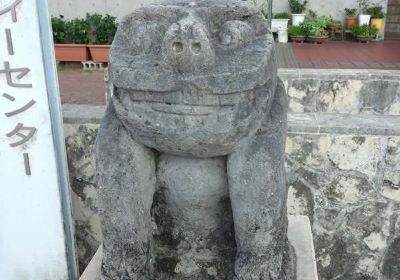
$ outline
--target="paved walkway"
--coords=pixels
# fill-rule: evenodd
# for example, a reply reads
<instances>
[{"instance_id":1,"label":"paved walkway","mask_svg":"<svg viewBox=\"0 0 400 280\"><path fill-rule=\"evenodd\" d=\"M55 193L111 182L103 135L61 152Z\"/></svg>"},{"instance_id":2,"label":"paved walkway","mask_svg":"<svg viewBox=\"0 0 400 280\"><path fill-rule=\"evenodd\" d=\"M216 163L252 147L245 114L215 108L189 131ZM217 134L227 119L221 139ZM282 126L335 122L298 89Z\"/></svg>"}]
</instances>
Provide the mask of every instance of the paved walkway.
<instances>
[{"instance_id":1,"label":"paved walkway","mask_svg":"<svg viewBox=\"0 0 400 280\"><path fill-rule=\"evenodd\" d=\"M385 41L381 42L372 42L368 44L364 44L353 42L328 42L320 45L308 44L277 44L277 59L279 68L307 68L330 69L375 69L400 70L400 41ZM100 105L105 103L105 88L103 75L103 71L96 71L90 72L79 70L61 70L59 73L59 79L62 103L79 104L89 104Z\"/></svg>"},{"instance_id":2,"label":"paved walkway","mask_svg":"<svg viewBox=\"0 0 400 280\"><path fill-rule=\"evenodd\" d=\"M341 69L375 69L400 70L400 40L396 41L389 41L373 42L365 44L354 42L339 42L333 41L318 45L306 43L302 44L277 44L278 67L285 68L307 68L330 69L336 68Z\"/></svg>"},{"instance_id":3,"label":"paved walkway","mask_svg":"<svg viewBox=\"0 0 400 280\"><path fill-rule=\"evenodd\" d=\"M60 90L61 94L61 99L62 103L79 104L87 104L100 105L105 104L105 90L104 75L103 71L97 71L69 70L63 70L58 72Z\"/></svg>"}]
</instances>

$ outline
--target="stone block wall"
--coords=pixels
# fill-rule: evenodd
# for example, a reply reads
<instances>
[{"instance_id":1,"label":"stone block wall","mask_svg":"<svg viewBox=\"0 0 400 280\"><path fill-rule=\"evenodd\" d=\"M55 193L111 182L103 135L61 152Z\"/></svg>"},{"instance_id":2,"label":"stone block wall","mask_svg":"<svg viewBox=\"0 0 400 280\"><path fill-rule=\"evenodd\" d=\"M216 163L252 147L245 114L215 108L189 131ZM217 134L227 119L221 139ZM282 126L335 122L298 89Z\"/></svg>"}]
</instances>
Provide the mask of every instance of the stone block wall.
<instances>
[{"instance_id":1,"label":"stone block wall","mask_svg":"<svg viewBox=\"0 0 400 280\"><path fill-rule=\"evenodd\" d=\"M318 268L320 279L364 280L375 279L391 280L399 279L400 271L400 157L400 72L382 71L324 70L324 72L313 70L280 70L279 74L287 87L290 100L290 112L288 117L287 158L287 181L289 192L288 211L292 214L308 215L312 223ZM93 184L94 170L93 148L99 122L104 111L104 107L64 105L65 133L71 178L73 213L76 225L76 235L81 271L88 262L101 241L100 225L96 207L96 188Z\"/></svg>"}]
</instances>

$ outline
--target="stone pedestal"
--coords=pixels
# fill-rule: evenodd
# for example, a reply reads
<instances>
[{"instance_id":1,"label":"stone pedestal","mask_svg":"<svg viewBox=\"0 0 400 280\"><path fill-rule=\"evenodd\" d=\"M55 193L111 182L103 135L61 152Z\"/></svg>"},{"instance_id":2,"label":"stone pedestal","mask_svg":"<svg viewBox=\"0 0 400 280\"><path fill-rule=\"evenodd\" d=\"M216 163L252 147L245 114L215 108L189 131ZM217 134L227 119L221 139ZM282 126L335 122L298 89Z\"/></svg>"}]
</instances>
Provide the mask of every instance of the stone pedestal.
<instances>
[{"instance_id":1,"label":"stone pedestal","mask_svg":"<svg viewBox=\"0 0 400 280\"><path fill-rule=\"evenodd\" d=\"M296 273L297 275L296 280L318 280L317 269L315 258L314 248L310 223L308 216L294 216L288 215L288 238L295 251L297 263L296 266ZM100 271L103 251L101 245L92 260L80 278L80 280L101 280Z\"/></svg>"}]
</instances>

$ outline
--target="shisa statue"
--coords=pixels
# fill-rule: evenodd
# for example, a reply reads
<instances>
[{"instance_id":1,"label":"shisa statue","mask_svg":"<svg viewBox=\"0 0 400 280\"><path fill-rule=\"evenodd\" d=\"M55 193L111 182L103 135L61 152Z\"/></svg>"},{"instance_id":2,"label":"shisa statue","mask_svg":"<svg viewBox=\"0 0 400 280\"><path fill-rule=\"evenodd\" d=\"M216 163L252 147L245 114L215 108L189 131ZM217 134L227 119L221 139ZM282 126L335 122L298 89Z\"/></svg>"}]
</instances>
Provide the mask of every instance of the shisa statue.
<instances>
[{"instance_id":1,"label":"shisa statue","mask_svg":"<svg viewBox=\"0 0 400 280\"><path fill-rule=\"evenodd\" d=\"M263 15L248 2L239 0L213 0L195 1L171 0L142 7L125 18L120 25L110 53L109 74L114 87L114 93L99 131L97 142L97 166L104 244L102 276L106 280L131 279L135 280L164 279L209 279L266 280L289 279L290 256L286 232L287 226L284 157L287 101L284 86L277 76L273 38Z\"/></svg>"}]
</instances>

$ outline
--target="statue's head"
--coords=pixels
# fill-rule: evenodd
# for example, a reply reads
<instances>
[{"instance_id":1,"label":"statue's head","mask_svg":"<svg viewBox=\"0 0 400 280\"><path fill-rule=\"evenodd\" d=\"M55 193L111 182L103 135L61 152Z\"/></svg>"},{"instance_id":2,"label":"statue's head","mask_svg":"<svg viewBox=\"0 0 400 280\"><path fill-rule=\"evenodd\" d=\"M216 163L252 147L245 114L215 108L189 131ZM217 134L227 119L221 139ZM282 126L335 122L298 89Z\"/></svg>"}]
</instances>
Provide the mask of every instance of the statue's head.
<instances>
[{"instance_id":1,"label":"statue's head","mask_svg":"<svg viewBox=\"0 0 400 280\"><path fill-rule=\"evenodd\" d=\"M121 22L112 47L109 68L111 80L115 87L113 101L118 116L136 141L165 152L198 156L214 156L228 154L233 150L240 140L256 129L262 119L267 115L276 86L276 71L272 36L268 29L266 20L259 11L248 2L239 0L210 0L196 1L170 0L138 9Z\"/></svg>"}]
</instances>

